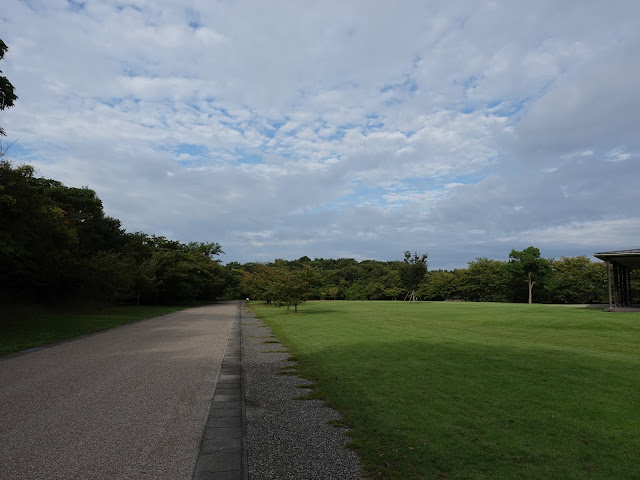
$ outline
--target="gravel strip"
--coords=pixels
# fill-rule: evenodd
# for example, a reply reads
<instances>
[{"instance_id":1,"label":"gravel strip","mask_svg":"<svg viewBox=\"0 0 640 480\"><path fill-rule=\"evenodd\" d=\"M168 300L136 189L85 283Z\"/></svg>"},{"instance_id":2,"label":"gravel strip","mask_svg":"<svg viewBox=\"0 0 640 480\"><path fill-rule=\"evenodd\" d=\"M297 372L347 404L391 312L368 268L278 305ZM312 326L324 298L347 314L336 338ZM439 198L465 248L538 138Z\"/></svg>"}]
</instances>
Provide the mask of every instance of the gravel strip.
<instances>
[{"instance_id":1,"label":"gravel strip","mask_svg":"<svg viewBox=\"0 0 640 480\"><path fill-rule=\"evenodd\" d=\"M244 378L248 464L249 480L276 479L315 480L322 479L361 480L361 471L357 454L344 447L349 440L344 430L330 426L327 421L341 418L336 411L324 406L321 400L292 400L307 392L298 386L312 383L298 377L278 374L282 367L296 365L288 360L289 353L281 353L285 348L279 343L264 343L274 341L271 331L247 309L243 308L241 325L242 337L242 359Z\"/></svg>"}]
</instances>

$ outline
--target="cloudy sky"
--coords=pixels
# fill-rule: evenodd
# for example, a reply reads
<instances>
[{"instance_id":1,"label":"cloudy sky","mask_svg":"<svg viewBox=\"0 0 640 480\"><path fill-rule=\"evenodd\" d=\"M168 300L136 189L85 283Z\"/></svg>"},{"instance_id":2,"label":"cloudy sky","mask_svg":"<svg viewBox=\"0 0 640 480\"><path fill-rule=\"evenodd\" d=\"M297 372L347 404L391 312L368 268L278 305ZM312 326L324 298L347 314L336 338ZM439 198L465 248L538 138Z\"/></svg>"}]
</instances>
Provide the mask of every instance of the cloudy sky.
<instances>
[{"instance_id":1,"label":"cloudy sky","mask_svg":"<svg viewBox=\"0 0 640 480\"><path fill-rule=\"evenodd\" d=\"M428 252L430 268L454 268L478 257L506 259L510 250L536 245L545 257L571 256L640 246L640 3L636 0L439 1L129 0L2 0L0 36L10 48L0 68L16 88L17 104L0 114L12 160L34 164L39 175L60 180L68 186L90 186L102 200L107 214L120 219L125 230L159 234L181 241L216 241L226 250L222 261L266 261L301 257L401 259L405 250Z\"/></svg>"}]
</instances>

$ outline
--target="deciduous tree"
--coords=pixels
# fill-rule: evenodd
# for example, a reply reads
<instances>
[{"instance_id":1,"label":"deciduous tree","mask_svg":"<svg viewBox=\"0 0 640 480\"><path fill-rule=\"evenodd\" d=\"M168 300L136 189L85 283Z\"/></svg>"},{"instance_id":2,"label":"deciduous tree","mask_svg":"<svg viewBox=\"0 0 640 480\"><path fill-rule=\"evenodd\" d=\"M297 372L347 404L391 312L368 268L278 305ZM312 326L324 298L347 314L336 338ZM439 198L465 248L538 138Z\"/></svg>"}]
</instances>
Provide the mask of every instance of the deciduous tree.
<instances>
[{"instance_id":1,"label":"deciduous tree","mask_svg":"<svg viewBox=\"0 0 640 480\"><path fill-rule=\"evenodd\" d=\"M592 262L587 256L567 257L562 256L559 260L554 260L551 264L553 274L550 279L549 288L553 302L574 304L579 303L604 303L608 300L605 295L607 283L606 270L605 264L601 262Z\"/></svg>"},{"instance_id":2,"label":"deciduous tree","mask_svg":"<svg viewBox=\"0 0 640 480\"><path fill-rule=\"evenodd\" d=\"M461 293L466 300L477 301L502 302L507 300L506 291L508 283L508 274L505 262L483 258L479 258L468 263L468 269L459 271L459 288Z\"/></svg>"},{"instance_id":3,"label":"deciduous tree","mask_svg":"<svg viewBox=\"0 0 640 480\"><path fill-rule=\"evenodd\" d=\"M533 297L533 288L535 284L541 282L550 271L550 264L548 260L541 258L539 249L531 246L521 251L512 250L509 255L509 269L514 278L524 278L528 285L528 303L531 304Z\"/></svg>"},{"instance_id":4,"label":"deciduous tree","mask_svg":"<svg viewBox=\"0 0 640 480\"><path fill-rule=\"evenodd\" d=\"M288 306L294 306L294 312L298 312L298 305L306 301L311 295L312 288L317 283L317 277L312 268L305 263L302 267L292 271L287 271L282 278L283 282L282 287L282 300Z\"/></svg>"},{"instance_id":5,"label":"deciduous tree","mask_svg":"<svg viewBox=\"0 0 640 480\"><path fill-rule=\"evenodd\" d=\"M14 87L6 77L2 75L2 70L0 70L0 111L13 106L18 97L15 94ZM3 59L8 49L7 45L0 39L0 60ZM5 136L6 134L3 128L0 126L0 136ZM0 150L2 150L1 145Z\"/></svg>"},{"instance_id":6,"label":"deciduous tree","mask_svg":"<svg viewBox=\"0 0 640 480\"><path fill-rule=\"evenodd\" d=\"M399 274L401 283L410 294L409 297L411 301L416 301L416 291L421 283L424 281L427 271L427 260L428 254L423 254L419 256L416 251L412 256L410 251L405 251L403 264L401 264Z\"/></svg>"}]
</instances>

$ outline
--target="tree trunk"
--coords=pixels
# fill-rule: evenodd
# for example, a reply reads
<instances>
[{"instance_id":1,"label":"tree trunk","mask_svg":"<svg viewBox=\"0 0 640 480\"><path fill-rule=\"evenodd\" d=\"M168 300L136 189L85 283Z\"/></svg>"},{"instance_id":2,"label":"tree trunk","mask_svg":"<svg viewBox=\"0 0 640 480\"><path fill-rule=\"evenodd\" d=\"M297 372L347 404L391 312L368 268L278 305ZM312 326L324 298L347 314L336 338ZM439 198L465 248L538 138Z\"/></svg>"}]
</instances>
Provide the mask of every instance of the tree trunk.
<instances>
[{"instance_id":1,"label":"tree trunk","mask_svg":"<svg viewBox=\"0 0 640 480\"><path fill-rule=\"evenodd\" d=\"M531 273L528 274L529 293L528 303L531 304L532 304L532 289L535 283L535 281L532 281L531 278Z\"/></svg>"}]
</instances>

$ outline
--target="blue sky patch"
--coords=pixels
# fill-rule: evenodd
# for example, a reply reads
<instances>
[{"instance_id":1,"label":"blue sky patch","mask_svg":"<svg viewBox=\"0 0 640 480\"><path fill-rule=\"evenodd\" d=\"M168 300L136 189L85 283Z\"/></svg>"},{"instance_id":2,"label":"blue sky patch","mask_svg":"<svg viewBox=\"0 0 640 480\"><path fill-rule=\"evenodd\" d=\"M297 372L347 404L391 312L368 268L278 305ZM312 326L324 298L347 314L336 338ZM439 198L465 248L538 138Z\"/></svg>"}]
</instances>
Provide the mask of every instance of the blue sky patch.
<instances>
[{"instance_id":1,"label":"blue sky patch","mask_svg":"<svg viewBox=\"0 0 640 480\"><path fill-rule=\"evenodd\" d=\"M260 155L254 154L249 154L247 155L241 155L237 158L237 162L243 164L263 164L265 163Z\"/></svg>"},{"instance_id":2,"label":"blue sky patch","mask_svg":"<svg viewBox=\"0 0 640 480\"><path fill-rule=\"evenodd\" d=\"M177 145L174 150L175 155L186 154L193 156L199 157L208 156L209 152L206 146L202 145L190 144L186 143L182 143Z\"/></svg>"}]
</instances>

